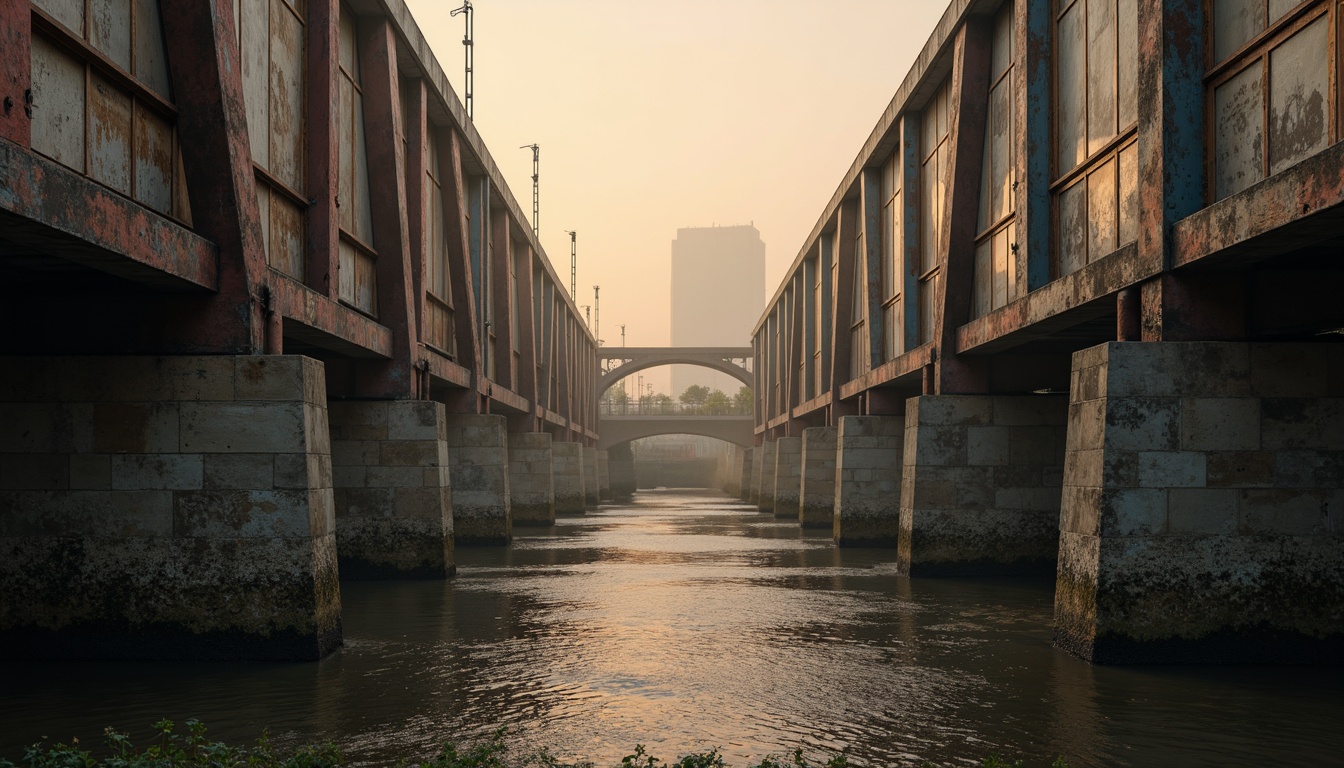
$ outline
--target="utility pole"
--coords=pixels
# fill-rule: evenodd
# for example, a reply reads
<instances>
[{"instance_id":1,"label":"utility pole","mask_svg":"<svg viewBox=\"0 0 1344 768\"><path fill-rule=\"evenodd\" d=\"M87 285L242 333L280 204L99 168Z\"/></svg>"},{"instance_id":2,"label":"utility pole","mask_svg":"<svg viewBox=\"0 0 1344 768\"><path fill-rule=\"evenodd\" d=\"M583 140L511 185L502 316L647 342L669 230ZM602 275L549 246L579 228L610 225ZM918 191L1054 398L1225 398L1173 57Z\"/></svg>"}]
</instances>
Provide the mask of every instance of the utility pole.
<instances>
[{"instance_id":1,"label":"utility pole","mask_svg":"<svg viewBox=\"0 0 1344 768\"><path fill-rule=\"evenodd\" d=\"M450 16L464 15L465 23L465 35L463 41L465 52L465 95L464 102L468 119L473 119L474 95L474 66L473 17L471 0L463 0L464 4L460 7L450 12Z\"/></svg>"},{"instance_id":2,"label":"utility pole","mask_svg":"<svg viewBox=\"0 0 1344 768\"><path fill-rule=\"evenodd\" d=\"M572 300L577 301L576 284L576 271L577 267L576 252L576 231L566 231L571 240L571 294Z\"/></svg>"},{"instance_id":3,"label":"utility pole","mask_svg":"<svg viewBox=\"0 0 1344 768\"><path fill-rule=\"evenodd\" d=\"M534 235L539 239L539 145L534 143L520 147L521 148L531 149L533 154L533 172L532 176L533 188L533 225Z\"/></svg>"},{"instance_id":4,"label":"utility pole","mask_svg":"<svg viewBox=\"0 0 1344 768\"><path fill-rule=\"evenodd\" d=\"M593 330L594 336L597 340L598 346L601 346L602 341L600 337L600 305L599 301L600 289L600 285L594 285L594 319Z\"/></svg>"},{"instance_id":5,"label":"utility pole","mask_svg":"<svg viewBox=\"0 0 1344 768\"><path fill-rule=\"evenodd\" d=\"M623 415L628 415L629 396L628 381L628 377L624 377L621 381L623 396ZM625 341L626 333L626 324L620 324L619 326L621 333L621 346L623 350L626 345Z\"/></svg>"}]
</instances>

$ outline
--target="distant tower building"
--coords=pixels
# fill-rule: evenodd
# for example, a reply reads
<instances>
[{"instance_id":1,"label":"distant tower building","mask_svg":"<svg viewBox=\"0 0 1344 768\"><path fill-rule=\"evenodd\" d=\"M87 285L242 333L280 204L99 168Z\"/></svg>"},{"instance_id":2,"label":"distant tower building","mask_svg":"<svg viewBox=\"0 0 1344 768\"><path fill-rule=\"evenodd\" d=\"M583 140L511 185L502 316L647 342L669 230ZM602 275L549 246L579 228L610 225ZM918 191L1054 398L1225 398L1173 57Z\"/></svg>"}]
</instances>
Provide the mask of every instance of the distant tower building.
<instances>
[{"instance_id":1,"label":"distant tower building","mask_svg":"<svg viewBox=\"0 0 1344 768\"><path fill-rule=\"evenodd\" d=\"M673 346L699 347L710 346L749 346L752 329L763 310L765 301L765 245L757 229L751 225L680 228L672 243L671 342ZM675 398L689 386L698 384L733 394L742 384L725 374L694 366L673 366L671 395Z\"/></svg>"}]
</instances>

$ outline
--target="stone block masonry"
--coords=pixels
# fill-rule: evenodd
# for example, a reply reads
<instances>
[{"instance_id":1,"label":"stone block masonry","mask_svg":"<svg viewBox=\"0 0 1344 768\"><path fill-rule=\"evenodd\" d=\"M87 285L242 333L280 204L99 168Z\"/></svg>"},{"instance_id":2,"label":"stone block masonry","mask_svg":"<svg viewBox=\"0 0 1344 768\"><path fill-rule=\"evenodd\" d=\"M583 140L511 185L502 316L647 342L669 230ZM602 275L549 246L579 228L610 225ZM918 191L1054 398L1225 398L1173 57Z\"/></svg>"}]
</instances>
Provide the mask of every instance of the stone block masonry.
<instances>
[{"instance_id":1,"label":"stone block masonry","mask_svg":"<svg viewBox=\"0 0 1344 768\"><path fill-rule=\"evenodd\" d=\"M557 515L572 515L583 514L585 510L585 480L583 464L583 446L576 442L552 442L553 478L555 500L555 511ZM633 475L633 465L630 471Z\"/></svg>"},{"instance_id":2,"label":"stone block masonry","mask_svg":"<svg viewBox=\"0 0 1344 768\"><path fill-rule=\"evenodd\" d=\"M764 454L765 450L764 444L755 446L752 450L751 461L751 472L748 486L749 490L748 502L753 505L758 505L760 501L761 484L765 458Z\"/></svg>"},{"instance_id":3,"label":"stone block masonry","mask_svg":"<svg viewBox=\"0 0 1344 768\"><path fill-rule=\"evenodd\" d=\"M1344 659L1344 387L1344 343L1107 343L1074 353L1055 604L1055 644L1097 663L1338 663Z\"/></svg>"},{"instance_id":4,"label":"stone block masonry","mask_svg":"<svg viewBox=\"0 0 1344 768\"><path fill-rule=\"evenodd\" d=\"M915 397L906 401L898 569L904 575L1054 575L1057 554L1059 514L1068 402L1064 395L941 395Z\"/></svg>"},{"instance_id":5,"label":"stone block masonry","mask_svg":"<svg viewBox=\"0 0 1344 768\"><path fill-rule=\"evenodd\" d=\"M507 421L504 416L485 414L448 414L445 418L451 480L455 541L457 545L486 545L507 544L511 539L507 431Z\"/></svg>"},{"instance_id":6,"label":"stone block masonry","mask_svg":"<svg viewBox=\"0 0 1344 768\"><path fill-rule=\"evenodd\" d=\"M510 511L513 525L554 525L556 511L552 461L552 436L547 433L524 433L510 432L508 436Z\"/></svg>"},{"instance_id":7,"label":"stone block masonry","mask_svg":"<svg viewBox=\"0 0 1344 768\"><path fill-rule=\"evenodd\" d=\"M598 509L601 500L600 492L597 448L584 446L582 453L582 462L584 482L584 500L586 509Z\"/></svg>"},{"instance_id":8,"label":"stone block masonry","mask_svg":"<svg viewBox=\"0 0 1344 768\"><path fill-rule=\"evenodd\" d=\"M776 441L766 440L759 448L762 458L761 472L758 480L757 507L760 512L773 513L774 507L775 479L777 468L777 448Z\"/></svg>"},{"instance_id":9,"label":"stone block masonry","mask_svg":"<svg viewBox=\"0 0 1344 768\"><path fill-rule=\"evenodd\" d=\"M837 447L833 536L839 546L896 547L899 527L902 461L905 421L903 416L846 416L841 418L837 431Z\"/></svg>"},{"instance_id":10,"label":"stone block masonry","mask_svg":"<svg viewBox=\"0 0 1344 768\"><path fill-rule=\"evenodd\" d=\"M597 450L597 457L598 480L599 490L599 497L601 501L608 501L613 498L611 485L609 452L604 450Z\"/></svg>"},{"instance_id":11,"label":"stone block masonry","mask_svg":"<svg viewBox=\"0 0 1344 768\"><path fill-rule=\"evenodd\" d=\"M637 484L633 454L629 443L614 445L609 450L609 469L612 498L617 501L628 501L633 498Z\"/></svg>"},{"instance_id":12,"label":"stone block masonry","mask_svg":"<svg viewBox=\"0 0 1344 768\"><path fill-rule=\"evenodd\" d=\"M774 492L774 516L795 521L800 519L799 495L801 480L801 437L784 437L776 440L776 466Z\"/></svg>"},{"instance_id":13,"label":"stone block masonry","mask_svg":"<svg viewBox=\"0 0 1344 768\"><path fill-rule=\"evenodd\" d=\"M753 460L755 449L749 448L742 451L738 496L743 501L749 501L751 497Z\"/></svg>"},{"instance_id":14,"label":"stone block masonry","mask_svg":"<svg viewBox=\"0 0 1344 768\"><path fill-rule=\"evenodd\" d=\"M835 503L837 444L838 429L831 427L815 427L803 430L801 453L801 470L799 500L799 521L803 528L833 528Z\"/></svg>"},{"instance_id":15,"label":"stone block masonry","mask_svg":"<svg viewBox=\"0 0 1344 768\"><path fill-rule=\"evenodd\" d=\"M329 407L338 551L342 578L351 579L445 578L454 574L452 501L445 415L442 404L426 401L335 401Z\"/></svg>"},{"instance_id":16,"label":"stone block masonry","mask_svg":"<svg viewBox=\"0 0 1344 768\"><path fill-rule=\"evenodd\" d=\"M323 367L316 360L295 356L213 356L209 357L35 357L0 359L0 540L0 655L6 658L317 659L341 645L342 632L328 418Z\"/></svg>"}]
</instances>

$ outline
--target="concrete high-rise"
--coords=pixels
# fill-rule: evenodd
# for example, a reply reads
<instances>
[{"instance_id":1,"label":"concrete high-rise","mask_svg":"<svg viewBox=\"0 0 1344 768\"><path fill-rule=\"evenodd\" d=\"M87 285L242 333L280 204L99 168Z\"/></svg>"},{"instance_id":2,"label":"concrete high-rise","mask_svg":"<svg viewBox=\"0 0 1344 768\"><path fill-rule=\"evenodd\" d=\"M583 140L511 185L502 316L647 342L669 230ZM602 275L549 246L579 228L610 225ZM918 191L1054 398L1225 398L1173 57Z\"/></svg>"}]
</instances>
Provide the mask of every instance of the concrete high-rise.
<instances>
[{"instance_id":1,"label":"concrete high-rise","mask_svg":"<svg viewBox=\"0 0 1344 768\"><path fill-rule=\"evenodd\" d=\"M672 244L671 342L673 346L748 346L751 332L763 309L765 298L765 245L754 225L679 228ZM693 366L673 366L671 395L675 398L688 387L696 384L720 389L732 395L741 385L729 376Z\"/></svg>"}]
</instances>

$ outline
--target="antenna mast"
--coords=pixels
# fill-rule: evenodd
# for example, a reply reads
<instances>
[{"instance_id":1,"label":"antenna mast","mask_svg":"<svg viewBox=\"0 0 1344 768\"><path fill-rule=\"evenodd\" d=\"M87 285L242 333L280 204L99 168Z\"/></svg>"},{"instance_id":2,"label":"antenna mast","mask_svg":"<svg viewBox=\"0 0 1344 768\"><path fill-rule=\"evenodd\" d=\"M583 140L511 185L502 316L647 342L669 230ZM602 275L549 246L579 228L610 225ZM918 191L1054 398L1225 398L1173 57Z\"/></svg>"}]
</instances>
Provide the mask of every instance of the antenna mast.
<instances>
[{"instance_id":1,"label":"antenna mast","mask_svg":"<svg viewBox=\"0 0 1344 768\"><path fill-rule=\"evenodd\" d=\"M577 263L576 256L576 231L565 231L571 237L571 296L574 301L577 301L576 284Z\"/></svg>"},{"instance_id":2,"label":"antenna mast","mask_svg":"<svg viewBox=\"0 0 1344 768\"><path fill-rule=\"evenodd\" d=\"M450 12L450 16L464 15L465 21L465 35L463 41L465 53L465 108L468 119L473 119L474 95L474 76L473 9L471 0L463 0L464 4L460 7Z\"/></svg>"},{"instance_id":3,"label":"antenna mast","mask_svg":"<svg viewBox=\"0 0 1344 768\"><path fill-rule=\"evenodd\" d=\"M533 172L532 176L533 186L533 225L534 235L539 239L539 227L538 223L539 217L539 145L535 143L529 145L525 145L519 148L524 148L531 149L533 154Z\"/></svg>"},{"instance_id":4,"label":"antenna mast","mask_svg":"<svg viewBox=\"0 0 1344 768\"><path fill-rule=\"evenodd\" d=\"M594 323L593 328L594 336L597 340L598 347L602 342L600 335L600 306L599 301L600 289L600 285L594 285Z\"/></svg>"}]
</instances>

